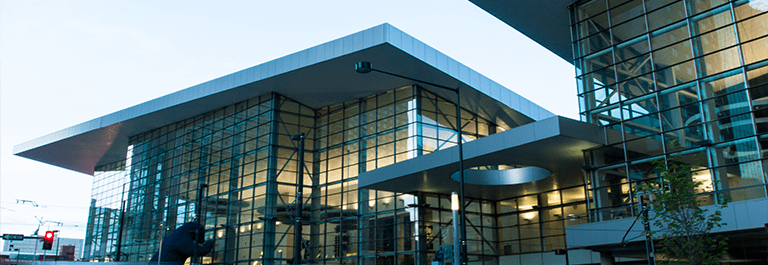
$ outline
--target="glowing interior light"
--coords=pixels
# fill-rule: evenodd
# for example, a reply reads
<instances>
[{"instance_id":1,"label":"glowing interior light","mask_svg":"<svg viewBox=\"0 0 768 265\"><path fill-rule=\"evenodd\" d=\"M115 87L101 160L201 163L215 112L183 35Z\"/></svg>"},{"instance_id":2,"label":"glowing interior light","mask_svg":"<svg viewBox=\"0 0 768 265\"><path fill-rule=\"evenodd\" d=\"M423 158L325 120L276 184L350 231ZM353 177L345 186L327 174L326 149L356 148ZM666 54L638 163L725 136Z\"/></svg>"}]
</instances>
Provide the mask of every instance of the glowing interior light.
<instances>
[{"instance_id":1,"label":"glowing interior light","mask_svg":"<svg viewBox=\"0 0 768 265\"><path fill-rule=\"evenodd\" d=\"M534 212L527 212L529 213L525 213L520 216L524 218L523 219L527 220L529 221L535 217L536 217L536 213Z\"/></svg>"},{"instance_id":2,"label":"glowing interior light","mask_svg":"<svg viewBox=\"0 0 768 265\"><path fill-rule=\"evenodd\" d=\"M458 211L460 202L459 201L459 197L457 193L456 192L452 192L451 197L451 209L454 211Z\"/></svg>"}]
</instances>

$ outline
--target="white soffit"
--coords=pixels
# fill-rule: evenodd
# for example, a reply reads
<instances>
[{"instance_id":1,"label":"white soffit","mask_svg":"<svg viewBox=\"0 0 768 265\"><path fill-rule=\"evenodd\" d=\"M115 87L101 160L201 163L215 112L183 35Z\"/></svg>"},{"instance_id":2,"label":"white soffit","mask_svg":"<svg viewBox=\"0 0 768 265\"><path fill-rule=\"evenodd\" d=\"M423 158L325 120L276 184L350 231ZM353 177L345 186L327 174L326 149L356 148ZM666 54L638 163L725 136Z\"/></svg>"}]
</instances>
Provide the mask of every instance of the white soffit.
<instances>
[{"instance_id":1,"label":"white soffit","mask_svg":"<svg viewBox=\"0 0 768 265\"><path fill-rule=\"evenodd\" d=\"M125 159L128 137L270 92L275 92L293 99L313 108L319 108L360 98L416 83L378 73L359 74L354 71L354 64L359 61L370 61L378 69L419 78L426 81L444 85L461 87L463 107L495 122L514 126L554 116L552 113L418 40L389 24L382 24L323 44L206 82L19 144L14 147L14 154L31 159L83 173L93 175L95 167ZM425 85L425 88L449 100L454 100L454 93Z\"/></svg>"}]
</instances>

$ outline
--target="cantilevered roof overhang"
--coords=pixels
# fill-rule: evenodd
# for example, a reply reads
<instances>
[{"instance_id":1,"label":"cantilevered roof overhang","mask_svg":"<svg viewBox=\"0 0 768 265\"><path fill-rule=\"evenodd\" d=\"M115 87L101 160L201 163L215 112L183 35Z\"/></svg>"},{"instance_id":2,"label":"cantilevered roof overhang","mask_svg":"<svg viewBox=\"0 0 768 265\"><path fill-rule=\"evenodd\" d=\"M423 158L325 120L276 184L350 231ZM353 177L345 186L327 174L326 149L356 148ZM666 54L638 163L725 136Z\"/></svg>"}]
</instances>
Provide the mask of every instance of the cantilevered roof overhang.
<instances>
[{"instance_id":1,"label":"cantilevered roof overhang","mask_svg":"<svg viewBox=\"0 0 768 265\"><path fill-rule=\"evenodd\" d=\"M508 165L535 166L551 171L552 175L544 179L524 184L515 185L514 190L507 186L475 185L465 184L465 193L467 197L491 200L499 200L542 191L585 184L582 169L584 162L582 150L604 145L605 141L602 127L558 116L528 124L469 142L464 145L464 168L492 165ZM451 179L450 175L458 171L458 147L453 147L442 150L360 174L358 180L359 188L382 190L405 193L422 192L445 194L459 191L459 183Z\"/></svg>"},{"instance_id":2,"label":"cantilevered roof overhang","mask_svg":"<svg viewBox=\"0 0 768 265\"><path fill-rule=\"evenodd\" d=\"M574 0L505 1L485 0L469 0L473 3L554 53L568 62L573 64L573 58L571 45L570 26L570 17L568 6L572 4Z\"/></svg>"},{"instance_id":3,"label":"cantilevered roof overhang","mask_svg":"<svg viewBox=\"0 0 768 265\"><path fill-rule=\"evenodd\" d=\"M313 108L319 108L368 96L415 83L406 80L377 73L362 75L355 72L353 65L359 61L371 61L376 68L418 78L425 81L461 89L463 107L497 123L514 126L554 116L552 113L388 24L384 24L304 50L152 100L38 138L15 146L14 153L20 156L87 174L93 174L95 167L125 159L129 137L141 133L263 94L273 92L279 93ZM449 100L456 100L452 92L428 86L424 87Z\"/></svg>"}]
</instances>

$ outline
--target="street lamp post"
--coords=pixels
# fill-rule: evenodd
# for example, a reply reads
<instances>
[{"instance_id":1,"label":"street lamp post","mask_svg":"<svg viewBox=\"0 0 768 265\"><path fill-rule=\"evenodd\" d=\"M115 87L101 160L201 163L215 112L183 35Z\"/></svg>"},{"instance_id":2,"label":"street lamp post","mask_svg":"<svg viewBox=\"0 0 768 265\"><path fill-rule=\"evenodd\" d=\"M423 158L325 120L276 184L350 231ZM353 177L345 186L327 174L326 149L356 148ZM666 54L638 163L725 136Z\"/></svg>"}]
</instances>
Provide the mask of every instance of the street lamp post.
<instances>
[{"instance_id":1,"label":"street lamp post","mask_svg":"<svg viewBox=\"0 0 768 265\"><path fill-rule=\"evenodd\" d=\"M362 74L368 73L373 71L401 78L429 85L443 89L455 92L457 97L456 108L456 122L457 138L459 153L460 191L459 192L461 211L460 210L461 250L461 264L467 264L466 230L465 195L464 188L465 184L464 179L463 155L462 132L461 109L461 99L459 87L453 88L401 75L380 70L373 68L371 63L366 61L361 61L355 64L355 71Z\"/></svg>"},{"instance_id":2,"label":"street lamp post","mask_svg":"<svg viewBox=\"0 0 768 265\"><path fill-rule=\"evenodd\" d=\"M302 231L303 225L302 221L303 213L303 192L304 184L303 186L304 160L304 151L305 139L306 137L304 133L300 133L300 134L292 136L292 140L299 140L298 149L298 165L297 188L297 192L295 204L296 214L294 229L295 234L294 239L294 255L292 264L301 264L302 258L301 252L302 238Z\"/></svg>"}]
</instances>

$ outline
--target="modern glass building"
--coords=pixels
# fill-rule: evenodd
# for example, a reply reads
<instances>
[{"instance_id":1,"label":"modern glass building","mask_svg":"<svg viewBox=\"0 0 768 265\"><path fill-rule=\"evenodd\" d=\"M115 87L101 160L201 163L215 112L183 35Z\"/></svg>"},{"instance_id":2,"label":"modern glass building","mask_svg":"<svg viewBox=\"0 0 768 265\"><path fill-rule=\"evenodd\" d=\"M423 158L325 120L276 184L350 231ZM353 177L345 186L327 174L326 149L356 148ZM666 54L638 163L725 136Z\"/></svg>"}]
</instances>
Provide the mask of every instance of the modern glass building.
<instances>
[{"instance_id":1,"label":"modern glass building","mask_svg":"<svg viewBox=\"0 0 768 265\"><path fill-rule=\"evenodd\" d=\"M589 224L567 229L569 247L585 247L599 251L610 260L612 256L631 256L632 247L617 246L621 238L604 231L629 227L618 221L639 215L637 198L632 191L636 184L658 181L660 176L651 164L653 160L690 164L695 171L693 179L705 183L699 191L705 205L713 205L728 196L733 202L726 211L728 227L717 231L731 238L730 261L766 263L766 214L768 207L766 203L767 137L764 103L768 81L768 1L686 0L682 1L660 0L594 0L527 5L528 10L542 10L559 4L559 25L522 25L528 18L504 5L487 1L474 2L575 65L581 121L604 127L606 145L584 151L589 208ZM589 228L608 236L598 240L587 238ZM567 38L562 30L554 30L569 25ZM547 34L546 29L557 33Z\"/></svg>"},{"instance_id":2,"label":"modern glass building","mask_svg":"<svg viewBox=\"0 0 768 265\"><path fill-rule=\"evenodd\" d=\"M586 152L592 180L593 218L603 220L632 215L633 196L629 192L636 183L648 181L657 177L649 161L665 158L690 163L698 171L694 177L705 182L710 204L716 202L719 196L728 195L736 202L766 197L766 191L763 155L767 138L764 108L768 52L768 13L768 5L746 1L617 1L611 2L595 1L574 6L573 24L575 61L583 121L601 125L616 132L607 138L607 146ZM681 146L672 145L676 140Z\"/></svg>"},{"instance_id":3,"label":"modern glass building","mask_svg":"<svg viewBox=\"0 0 768 265\"><path fill-rule=\"evenodd\" d=\"M728 196L733 200L723 214L728 224L716 231L731 238L730 263L762 263L768 256L768 208L765 147L768 137L763 98L768 87L768 4L763 1L619 0L472 2L575 65L581 122L557 116L390 25L384 24L65 129L15 147L15 154L95 176L84 258L94 261L116 260L119 247L121 260L148 261L166 235L185 222L198 219L206 226L206 238L217 241L214 251L201 260L206 264L287 264L298 250L304 264L427 264L454 241L450 194L460 189L452 175L458 171L457 128L461 128L467 179L465 206L469 264L645 264L645 251L638 226L629 231L629 245L620 241L638 213L634 185L659 180L650 160L675 161L692 165L697 171L693 178L706 184L699 192L709 206ZM357 75L351 65L368 60L381 69L460 89L462 126L456 126L456 94L427 84L381 74ZM294 248L300 154L304 153L301 248ZM294 136L306 135L303 151Z\"/></svg>"}]
</instances>

